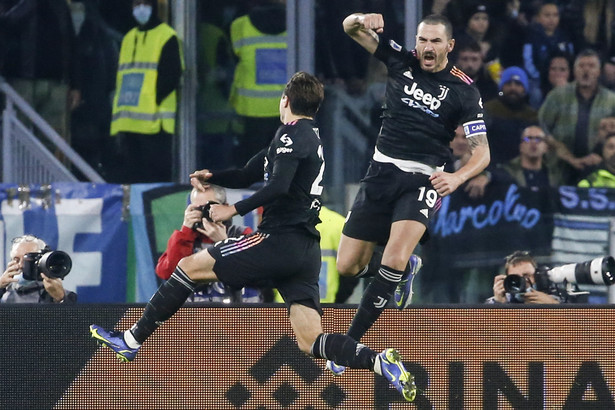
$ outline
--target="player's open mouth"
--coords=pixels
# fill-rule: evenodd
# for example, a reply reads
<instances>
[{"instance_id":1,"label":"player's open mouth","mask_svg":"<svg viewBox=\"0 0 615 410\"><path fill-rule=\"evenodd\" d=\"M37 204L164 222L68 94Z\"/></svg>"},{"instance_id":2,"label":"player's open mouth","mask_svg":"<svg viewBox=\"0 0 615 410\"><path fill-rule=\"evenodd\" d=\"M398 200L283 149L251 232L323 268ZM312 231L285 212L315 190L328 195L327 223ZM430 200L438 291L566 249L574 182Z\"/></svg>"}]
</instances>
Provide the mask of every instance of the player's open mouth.
<instances>
[{"instance_id":1,"label":"player's open mouth","mask_svg":"<svg viewBox=\"0 0 615 410\"><path fill-rule=\"evenodd\" d=\"M431 54L425 54L423 58L425 62L431 63L435 61L435 55Z\"/></svg>"}]
</instances>

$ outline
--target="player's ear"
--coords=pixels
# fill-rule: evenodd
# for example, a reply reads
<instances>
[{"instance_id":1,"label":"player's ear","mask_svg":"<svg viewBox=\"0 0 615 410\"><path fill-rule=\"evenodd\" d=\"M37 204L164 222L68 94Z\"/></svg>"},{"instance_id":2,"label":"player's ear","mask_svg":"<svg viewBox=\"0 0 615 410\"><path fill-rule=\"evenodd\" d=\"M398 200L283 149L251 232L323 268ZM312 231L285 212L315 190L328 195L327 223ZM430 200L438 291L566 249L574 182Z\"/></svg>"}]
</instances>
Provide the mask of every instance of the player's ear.
<instances>
[{"instance_id":1,"label":"player's ear","mask_svg":"<svg viewBox=\"0 0 615 410\"><path fill-rule=\"evenodd\" d=\"M454 48L455 43L455 39L450 39L448 42L448 51L450 54Z\"/></svg>"},{"instance_id":2,"label":"player's ear","mask_svg":"<svg viewBox=\"0 0 615 410\"><path fill-rule=\"evenodd\" d=\"M285 108L287 107L289 103L289 99L288 99L287 95L283 94L281 98L281 105L284 109Z\"/></svg>"}]
</instances>

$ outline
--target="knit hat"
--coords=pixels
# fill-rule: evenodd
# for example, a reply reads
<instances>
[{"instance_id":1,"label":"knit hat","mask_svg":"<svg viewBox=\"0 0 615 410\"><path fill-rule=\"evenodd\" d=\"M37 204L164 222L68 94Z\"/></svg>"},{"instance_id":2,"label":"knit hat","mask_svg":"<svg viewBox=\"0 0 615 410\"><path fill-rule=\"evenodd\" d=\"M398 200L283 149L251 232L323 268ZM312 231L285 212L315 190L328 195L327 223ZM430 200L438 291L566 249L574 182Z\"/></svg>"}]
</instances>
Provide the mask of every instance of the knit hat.
<instances>
[{"instance_id":1,"label":"knit hat","mask_svg":"<svg viewBox=\"0 0 615 410\"><path fill-rule=\"evenodd\" d=\"M487 13L488 15L487 7L483 4L477 4L473 6L468 8L465 13L465 18L466 24L474 14L481 13Z\"/></svg>"},{"instance_id":2,"label":"knit hat","mask_svg":"<svg viewBox=\"0 0 615 410\"><path fill-rule=\"evenodd\" d=\"M511 66L503 71L501 75L501 79L499 85L500 92L503 87L503 85L511 81L515 81L520 82L523 86L526 92L528 91L529 87L529 82L528 77L525 71L521 68L517 66Z\"/></svg>"}]
</instances>

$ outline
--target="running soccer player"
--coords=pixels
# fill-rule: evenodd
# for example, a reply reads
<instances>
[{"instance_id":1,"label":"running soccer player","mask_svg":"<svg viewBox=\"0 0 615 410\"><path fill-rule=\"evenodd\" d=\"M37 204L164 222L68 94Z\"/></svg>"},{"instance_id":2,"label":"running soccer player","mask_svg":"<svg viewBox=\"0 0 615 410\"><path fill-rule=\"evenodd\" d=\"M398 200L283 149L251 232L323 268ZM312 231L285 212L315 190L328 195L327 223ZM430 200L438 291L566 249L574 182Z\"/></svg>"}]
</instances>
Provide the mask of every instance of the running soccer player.
<instances>
[{"instance_id":1,"label":"running soccer player","mask_svg":"<svg viewBox=\"0 0 615 410\"><path fill-rule=\"evenodd\" d=\"M380 269L365 291L347 334L357 342L380 316L394 291L397 307L403 309L411 296L413 275L420 266L420 260L412 253L426 231L427 225L437 209L441 197L450 194L470 178L480 173L488 164L490 159L481 98L471 79L460 70L448 62L448 54L453 50L452 25L446 17L439 15L426 16L418 25L415 50L409 51L394 41L384 37L384 20L381 14L353 14L345 18L343 25L345 32L370 53L387 65L388 75L382 124L371 163L347 218L338 250L337 267L341 275L348 276L364 275L376 244L385 245ZM443 172L443 165L451 159L449 146L458 124L462 124L472 153L468 162L454 173ZM346 368L339 363L327 362L327 368L339 376Z\"/></svg>"},{"instance_id":2,"label":"running soccer player","mask_svg":"<svg viewBox=\"0 0 615 410\"><path fill-rule=\"evenodd\" d=\"M167 282L163 283L147 304L142 316L131 328L123 332L105 330L97 325L90 325L91 335L101 344L111 348L121 361L132 361L143 343L165 321L178 311L188 297L193 293L197 283L219 281L236 288L247 287L276 287L284 299L289 311L289 318L300 349L314 357L332 360L345 366L371 370L383 376L409 401L413 401L417 393L413 376L407 372L397 351L389 347L379 354L346 335L323 333L318 283L321 261L319 234L315 227L319 220L321 185L324 169L323 148L313 119L324 97L323 85L313 76L300 71L289 80L280 101L280 117L283 124L278 130L269 147L251 159L244 168L220 172L198 171L190 175L192 186L202 190L210 183L232 188L246 187L263 179L263 161L264 165L264 186L250 197L231 205L211 205L210 217L214 221L225 221L237 214L244 215L260 206L264 207L263 217L258 230L250 235L218 242L212 247L182 259Z\"/></svg>"}]
</instances>

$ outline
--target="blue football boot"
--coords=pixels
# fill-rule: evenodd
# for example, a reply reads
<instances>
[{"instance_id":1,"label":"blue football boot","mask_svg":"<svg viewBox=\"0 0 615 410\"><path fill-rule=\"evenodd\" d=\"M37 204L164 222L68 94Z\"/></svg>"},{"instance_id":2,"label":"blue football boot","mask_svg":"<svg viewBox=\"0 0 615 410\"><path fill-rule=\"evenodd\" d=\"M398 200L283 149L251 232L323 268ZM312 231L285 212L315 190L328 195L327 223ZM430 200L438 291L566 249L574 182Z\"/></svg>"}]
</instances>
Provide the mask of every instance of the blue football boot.
<instances>
[{"instance_id":1,"label":"blue football boot","mask_svg":"<svg viewBox=\"0 0 615 410\"><path fill-rule=\"evenodd\" d=\"M417 390L413 376L404 368L400 354L394 349L388 348L378 355L377 365L380 365L381 374L401 393L405 400L411 402L415 400L417 392Z\"/></svg>"},{"instance_id":2,"label":"blue football boot","mask_svg":"<svg viewBox=\"0 0 615 410\"><path fill-rule=\"evenodd\" d=\"M326 365L326 369L330 371L334 376L341 376L344 372L346 370L346 366L340 365L338 365L334 362L330 360L327 360Z\"/></svg>"},{"instance_id":3,"label":"blue football boot","mask_svg":"<svg viewBox=\"0 0 615 410\"><path fill-rule=\"evenodd\" d=\"M126 343L123 336L123 332L113 331L109 332L97 325L93 324L90 328L91 337L95 339L99 345L108 347L116 353L116 357L122 362L130 362L135 358L139 348L131 348Z\"/></svg>"},{"instance_id":4,"label":"blue football boot","mask_svg":"<svg viewBox=\"0 0 615 410\"><path fill-rule=\"evenodd\" d=\"M408 273L404 276L398 285L394 293L395 308L402 310L410 304L412 299L413 294L412 283L422 266L422 260L419 256L412 254L409 260L410 269Z\"/></svg>"}]
</instances>

